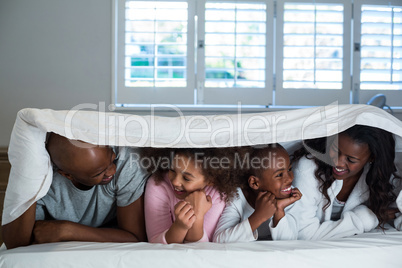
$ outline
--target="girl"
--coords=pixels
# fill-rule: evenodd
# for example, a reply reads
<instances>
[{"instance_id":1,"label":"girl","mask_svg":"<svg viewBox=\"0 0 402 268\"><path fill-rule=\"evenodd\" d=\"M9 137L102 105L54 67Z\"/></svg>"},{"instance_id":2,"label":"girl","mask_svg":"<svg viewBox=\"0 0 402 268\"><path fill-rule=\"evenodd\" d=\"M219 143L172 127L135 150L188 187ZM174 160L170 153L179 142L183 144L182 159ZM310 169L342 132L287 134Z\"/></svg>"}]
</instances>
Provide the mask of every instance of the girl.
<instances>
[{"instance_id":1,"label":"girl","mask_svg":"<svg viewBox=\"0 0 402 268\"><path fill-rule=\"evenodd\" d=\"M214 148L204 149L163 149L155 150L150 154L148 150L147 155L153 159L149 171L155 171L154 175L148 180L145 193L145 218L147 234L149 242L166 244L205 241L211 241L216 225L225 205L225 201L233 196L237 185L235 172L233 168L233 160L234 154L232 149L218 149Z\"/></svg>"},{"instance_id":2,"label":"girl","mask_svg":"<svg viewBox=\"0 0 402 268\"><path fill-rule=\"evenodd\" d=\"M326 239L344 237L369 231L378 226L383 227L386 222L395 217L396 209L389 209L390 205L395 201L396 197L392 191L394 188L390 180L395 175L396 169L394 164L395 152L395 141L392 134L384 130L378 128L360 125L356 125L339 134L328 139L329 152L325 154L327 139L323 138L305 141L305 147L295 152L295 158L299 160L294 170L295 176L294 185L298 187L304 194L303 198L288 212L294 221L293 228L297 227L299 239Z\"/></svg>"},{"instance_id":3,"label":"girl","mask_svg":"<svg viewBox=\"0 0 402 268\"><path fill-rule=\"evenodd\" d=\"M261 148L251 148L248 161L250 168L243 186L237 190L238 197L227 205L219 221L218 226L214 235L214 242L226 243L231 242L246 242L250 241L271 239L271 234L274 239L282 238L287 239L283 235L276 233L275 228L277 224L285 215L285 208L292 204L301 198L301 194L298 189L292 188L293 174L288 153L280 144L272 144Z\"/></svg>"}]
</instances>

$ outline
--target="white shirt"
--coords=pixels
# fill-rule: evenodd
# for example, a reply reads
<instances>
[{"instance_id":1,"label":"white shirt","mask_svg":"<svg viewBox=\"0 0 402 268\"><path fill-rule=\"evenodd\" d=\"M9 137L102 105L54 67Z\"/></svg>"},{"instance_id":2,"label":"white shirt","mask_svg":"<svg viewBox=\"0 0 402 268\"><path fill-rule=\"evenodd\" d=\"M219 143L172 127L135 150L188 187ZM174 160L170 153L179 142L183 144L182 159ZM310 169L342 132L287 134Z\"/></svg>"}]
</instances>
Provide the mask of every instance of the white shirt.
<instances>
[{"instance_id":1,"label":"white shirt","mask_svg":"<svg viewBox=\"0 0 402 268\"><path fill-rule=\"evenodd\" d=\"M247 201L241 189L239 187L237 190L238 197L236 197L230 202L226 206L219 220L213 239L214 242L224 243L237 242L246 242L258 240L265 240L278 239L278 235L275 228L272 225L272 218L260 225L255 232L252 232L251 226L248 219L255 211Z\"/></svg>"}]
</instances>

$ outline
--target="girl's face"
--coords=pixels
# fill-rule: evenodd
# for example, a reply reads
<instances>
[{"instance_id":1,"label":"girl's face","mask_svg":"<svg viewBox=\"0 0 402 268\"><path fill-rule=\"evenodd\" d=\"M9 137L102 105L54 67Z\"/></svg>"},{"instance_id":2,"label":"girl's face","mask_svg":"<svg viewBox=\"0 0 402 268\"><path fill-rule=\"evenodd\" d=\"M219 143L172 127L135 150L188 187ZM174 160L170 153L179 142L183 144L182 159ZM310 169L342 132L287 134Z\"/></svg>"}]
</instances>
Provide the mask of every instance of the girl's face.
<instances>
[{"instance_id":1,"label":"girl's face","mask_svg":"<svg viewBox=\"0 0 402 268\"><path fill-rule=\"evenodd\" d=\"M357 143L351 138L345 134L340 134L338 141L338 147L334 141L331 146L329 151L333 167L332 172L335 179L340 180L358 180L363 171L363 169L367 162L371 160L371 153L368 145L364 143Z\"/></svg>"},{"instance_id":2,"label":"girl's face","mask_svg":"<svg viewBox=\"0 0 402 268\"><path fill-rule=\"evenodd\" d=\"M260 185L259 190L264 191L268 191L275 195L276 199L281 199L288 198L292 191L291 187L294 177L292 169L290 162L289 156L286 150L282 149L278 149L268 156L270 160L269 163L270 167L264 170L260 179Z\"/></svg>"},{"instance_id":3,"label":"girl's face","mask_svg":"<svg viewBox=\"0 0 402 268\"><path fill-rule=\"evenodd\" d=\"M169 173L169 179L172 185L175 196L179 199L183 199L191 193L195 191L204 189L207 185L211 185L205 181L205 177L202 175L200 166L196 165L193 159L183 155L176 154L172 162L171 170L170 168Z\"/></svg>"}]
</instances>

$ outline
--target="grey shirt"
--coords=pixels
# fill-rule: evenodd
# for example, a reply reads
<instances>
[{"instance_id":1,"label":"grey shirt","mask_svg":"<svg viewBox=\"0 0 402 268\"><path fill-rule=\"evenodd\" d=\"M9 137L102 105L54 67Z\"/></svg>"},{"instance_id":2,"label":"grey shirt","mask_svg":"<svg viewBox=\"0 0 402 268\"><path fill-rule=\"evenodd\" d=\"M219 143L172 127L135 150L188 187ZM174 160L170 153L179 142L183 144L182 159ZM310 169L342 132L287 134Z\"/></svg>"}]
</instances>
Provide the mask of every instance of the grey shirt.
<instances>
[{"instance_id":1,"label":"grey shirt","mask_svg":"<svg viewBox=\"0 0 402 268\"><path fill-rule=\"evenodd\" d=\"M71 181L54 170L52 184L47 194L41 199L37 201L36 214L36 220L66 220L93 227L97 227L102 226L112 221L116 216L117 206L122 207L127 206L134 202L143 194L146 181L149 176L145 169L140 168L138 162L133 160L138 158L138 154L137 149L128 147L112 147L116 154L116 171L115 176L111 182L105 185L97 185L86 191L76 188Z\"/></svg>"}]
</instances>

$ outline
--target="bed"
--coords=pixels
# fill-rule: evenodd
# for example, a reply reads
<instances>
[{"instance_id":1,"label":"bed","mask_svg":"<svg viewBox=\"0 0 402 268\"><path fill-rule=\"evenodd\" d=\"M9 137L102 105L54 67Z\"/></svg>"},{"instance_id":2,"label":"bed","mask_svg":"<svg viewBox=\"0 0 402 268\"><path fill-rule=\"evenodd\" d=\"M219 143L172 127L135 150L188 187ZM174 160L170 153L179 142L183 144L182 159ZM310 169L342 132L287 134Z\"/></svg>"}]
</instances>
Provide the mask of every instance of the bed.
<instances>
[{"instance_id":1,"label":"bed","mask_svg":"<svg viewBox=\"0 0 402 268\"><path fill-rule=\"evenodd\" d=\"M44 146L47 132L54 132L72 139L77 139L96 144L105 144L121 146L184 147L223 147L252 145L279 142L291 151L298 147L302 139L329 136L342 131L356 124L361 124L382 128L395 134L398 171L402 169L402 122L381 109L366 105L330 105L326 106L280 112L236 114L203 116L199 115L171 117L145 116L91 111L58 111L46 109L23 109L18 113L11 137L9 149L9 158L12 165L4 203L2 225L12 221L21 215L31 204L45 195L50 186L52 175L51 163ZM0 249L0 267L154 267L158 266L165 267L189 266L194 267L249 267L253 265L295 265L299 267L402 267L402 232L397 231L402 228L402 216L398 216L394 226L387 226L387 231L378 230L351 237L327 241L261 241L250 243L233 243L229 244L199 243L165 245L145 243L104 243L70 242L35 245L8 250ZM402 196L396 204L402 210Z\"/></svg>"}]
</instances>

